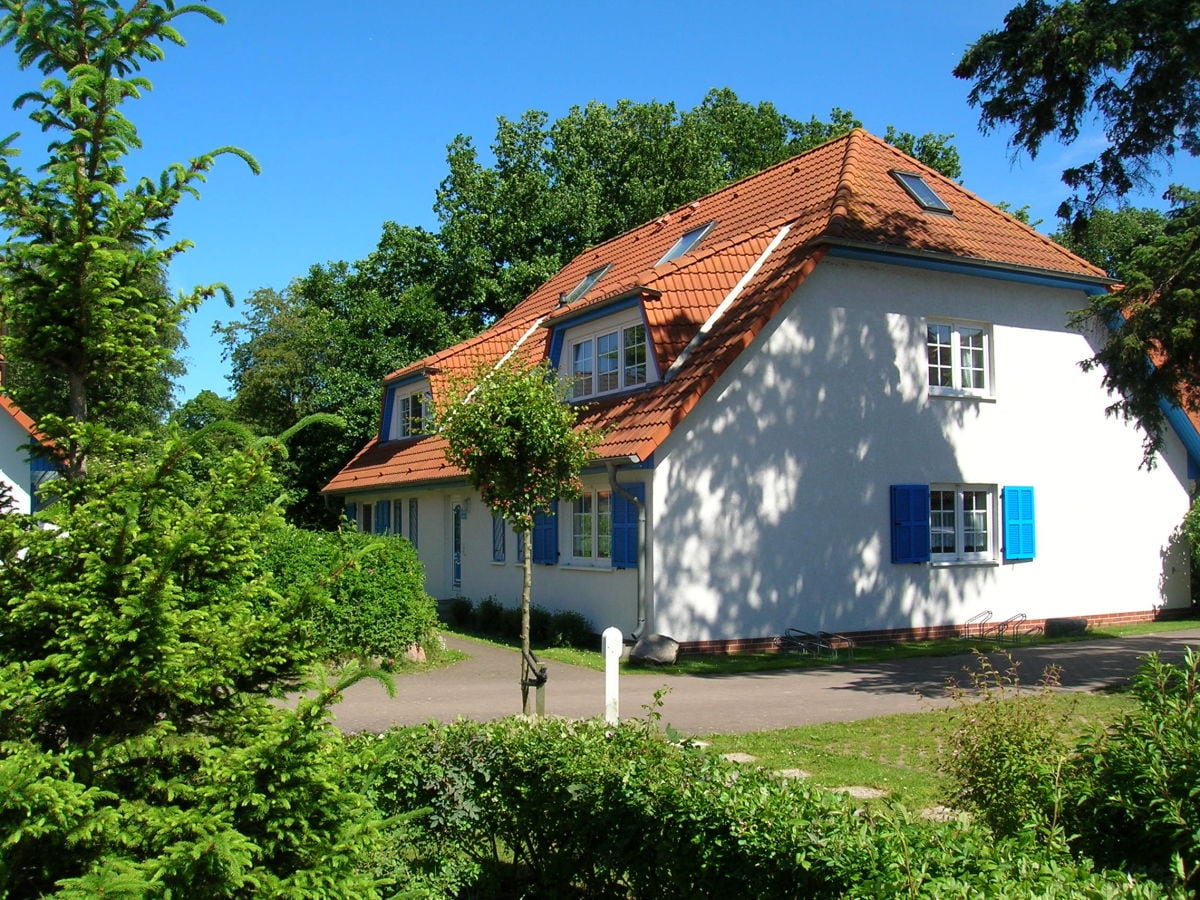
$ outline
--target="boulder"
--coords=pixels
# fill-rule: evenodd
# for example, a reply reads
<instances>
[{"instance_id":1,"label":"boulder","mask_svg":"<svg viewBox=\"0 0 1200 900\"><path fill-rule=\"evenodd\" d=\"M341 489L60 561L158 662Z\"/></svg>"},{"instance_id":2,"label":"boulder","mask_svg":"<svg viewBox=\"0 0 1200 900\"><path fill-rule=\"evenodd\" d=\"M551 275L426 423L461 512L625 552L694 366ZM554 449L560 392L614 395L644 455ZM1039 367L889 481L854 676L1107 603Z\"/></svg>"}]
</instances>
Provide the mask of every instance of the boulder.
<instances>
[{"instance_id":1,"label":"boulder","mask_svg":"<svg viewBox=\"0 0 1200 900\"><path fill-rule=\"evenodd\" d=\"M636 643L630 653L629 660L634 663L658 665L674 665L678 656L679 643L669 636L658 634L652 634L643 637Z\"/></svg>"},{"instance_id":2,"label":"boulder","mask_svg":"<svg viewBox=\"0 0 1200 900\"><path fill-rule=\"evenodd\" d=\"M1084 635L1087 631L1088 627L1087 619L1083 618L1048 618L1045 622L1044 633L1047 638L1067 637Z\"/></svg>"}]
</instances>

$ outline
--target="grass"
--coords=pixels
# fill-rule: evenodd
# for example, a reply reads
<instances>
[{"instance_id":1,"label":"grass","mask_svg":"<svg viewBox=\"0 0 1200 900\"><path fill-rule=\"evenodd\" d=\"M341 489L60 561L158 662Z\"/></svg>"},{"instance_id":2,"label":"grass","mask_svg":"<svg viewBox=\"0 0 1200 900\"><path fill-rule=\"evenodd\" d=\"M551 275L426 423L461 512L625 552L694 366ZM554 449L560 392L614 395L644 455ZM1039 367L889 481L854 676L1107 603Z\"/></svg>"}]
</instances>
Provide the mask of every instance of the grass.
<instances>
[{"instance_id":1,"label":"grass","mask_svg":"<svg viewBox=\"0 0 1200 900\"><path fill-rule=\"evenodd\" d=\"M808 773L809 783L831 790L853 786L872 788L886 793L886 798L916 812L951 803L951 788L937 766L939 753L947 741L957 709L947 708L922 713L893 715L846 723L831 723L744 734L705 736L708 753L743 753L756 757L752 765L774 770L794 769ZM1135 704L1127 694L1097 693L1085 694L1073 693L1054 696L1052 700L1054 710L1070 713L1078 735L1114 723Z\"/></svg>"},{"instance_id":2,"label":"grass","mask_svg":"<svg viewBox=\"0 0 1200 900\"><path fill-rule=\"evenodd\" d=\"M728 675L848 664L845 654L835 659L788 653L746 653L726 655L684 655L669 670L673 675ZM977 651L988 652L1010 646L976 639L956 638L952 639L918 641L855 648L854 662L880 662L912 658L963 655ZM1048 639L1038 634L1022 642L1021 646L1074 642L1082 640L1108 639L1179 630L1197 624L1187 619L1107 627L1098 631L1088 631L1085 636ZM532 651L541 659L603 671L605 662L600 652L569 647L539 648L535 646ZM455 631L443 627L443 633L511 649L519 648L519 641L506 641L469 632ZM623 673L656 675L663 671L661 667L632 665L622 662Z\"/></svg>"}]
</instances>

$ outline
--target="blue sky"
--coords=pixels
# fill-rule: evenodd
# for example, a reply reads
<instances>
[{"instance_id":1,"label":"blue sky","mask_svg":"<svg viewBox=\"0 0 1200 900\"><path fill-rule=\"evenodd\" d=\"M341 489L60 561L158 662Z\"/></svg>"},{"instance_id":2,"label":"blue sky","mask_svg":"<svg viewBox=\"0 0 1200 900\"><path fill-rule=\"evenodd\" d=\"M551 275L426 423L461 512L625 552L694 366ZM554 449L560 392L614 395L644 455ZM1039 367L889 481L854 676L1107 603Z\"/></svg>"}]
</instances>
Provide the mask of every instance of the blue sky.
<instances>
[{"instance_id":1,"label":"blue sky","mask_svg":"<svg viewBox=\"0 0 1200 900\"><path fill-rule=\"evenodd\" d=\"M146 146L130 163L131 175L156 174L166 165L223 145L238 145L256 156L264 171L257 178L232 156L220 162L197 200L185 200L174 219L173 234L197 245L172 266L171 283L176 289L223 280L240 299L259 287L283 288L315 263L361 259L374 248L385 220L436 229L432 205L445 170L445 146L461 132L486 149L500 114L514 119L532 107L557 117L591 100L674 101L679 108L695 107L711 87L730 87L746 102L770 101L793 118L826 117L832 106L848 109L879 135L891 124L913 133L952 133L963 159L963 184L987 200L1029 206L1044 230L1054 230L1053 213L1065 193L1058 176L1065 166L1094 156L1098 139L1087 136L1068 148L1048 144L1036 161L1012 157L1005 132L982 136L966 99L969 86L950 74L965 48L984 31L1002 26L1004 13L1017 1L851 0L841 3L763 0L756 4L631 2L403 2L399 0L231 0L213 3L228 21L220 27L196 15L179 20L187 47L168 47L166 60L144 69L155 90L126 107ZM187 376L180 382L179 401L207 388L228 395L227 366L211 333L213 321L234 319L238 313L214 298L188 322ZM0 110L2 133L21 129L24 166L36 165L44 147L33 125L7 110ZM0 51L0 97L11 98L37 84L37 73L19 71L9 51ZM1162 179L1195 182L1200 167L1191 159ZM1136 198L1142 205L1156 205L1157 195Z\"/></svg>"}]
</instances>

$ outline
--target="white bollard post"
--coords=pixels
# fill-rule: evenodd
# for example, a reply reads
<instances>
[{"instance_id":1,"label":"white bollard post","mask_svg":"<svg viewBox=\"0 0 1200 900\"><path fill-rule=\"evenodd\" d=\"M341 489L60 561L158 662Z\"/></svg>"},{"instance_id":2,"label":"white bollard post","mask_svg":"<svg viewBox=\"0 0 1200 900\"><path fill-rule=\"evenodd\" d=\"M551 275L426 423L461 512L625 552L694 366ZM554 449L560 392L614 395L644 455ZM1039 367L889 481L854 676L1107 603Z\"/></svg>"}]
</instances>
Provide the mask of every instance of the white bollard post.
<instances>
[{"instance_id":1,"label":"white bollard post","mask_svg":"<svg viewBox=\"0 0 1200 900\"><path fill-rule=\"evenodd\" d=\"M617 725L619 721L619 663L623 646L622 632L617 627L609 627L602 632L602 653L605 664L605 724Z\"/></svg>"}]
</instances>

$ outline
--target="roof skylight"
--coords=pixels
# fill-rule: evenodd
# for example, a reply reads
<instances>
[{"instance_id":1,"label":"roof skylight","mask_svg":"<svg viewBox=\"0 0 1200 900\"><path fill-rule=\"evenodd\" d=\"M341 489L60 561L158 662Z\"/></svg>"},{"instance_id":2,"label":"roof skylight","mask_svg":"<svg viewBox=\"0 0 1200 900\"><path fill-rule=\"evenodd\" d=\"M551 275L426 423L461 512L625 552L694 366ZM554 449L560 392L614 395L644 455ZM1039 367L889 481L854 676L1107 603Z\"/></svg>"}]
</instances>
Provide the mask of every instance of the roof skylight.
<instances>
[{"instance_id":1,"label":"roof skylight","mask_svg":"<svg viewBox=\"0 0 1200 900\"><path fill-rule=\"evenodd\" d=\"M560 305L565 305L577 301L587 294L611 267L612 264L606 264L589 272L575 288L560 297Z\"/></svg>"},{"instance_id":2,"label":"roof skylight","mask_svg":"<svg viewBox=\"0 0 1200 900\"><path fill-rule=\"evenodd\" d=\"M951 209L925 180L921 175L914 173L897 170L892 170L891 174L922 208L933 211L948 213L952 213Z\"/></svg>"},{"instance_id":3,"label":"roof skylight","mask_svg":"<svg viewBox=\"0 0 1200 900\"><path fill-rule=\"evenodd\" d=\"M715 220L685 232L655 265L660 265L687 253L707 235L716 224Z\"/></svg>"}]
</instances>

